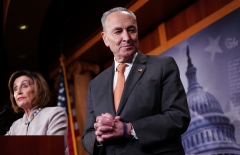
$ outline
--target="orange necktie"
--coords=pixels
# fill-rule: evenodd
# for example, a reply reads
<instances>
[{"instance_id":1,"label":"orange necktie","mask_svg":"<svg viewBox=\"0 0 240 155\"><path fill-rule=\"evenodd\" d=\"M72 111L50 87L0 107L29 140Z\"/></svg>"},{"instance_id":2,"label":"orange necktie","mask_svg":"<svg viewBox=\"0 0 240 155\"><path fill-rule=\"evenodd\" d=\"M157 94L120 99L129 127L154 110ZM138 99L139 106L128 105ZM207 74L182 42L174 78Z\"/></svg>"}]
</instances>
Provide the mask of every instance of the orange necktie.
<instances>
[{"instance_id":1,"label":"orange necktie","mask_svg":"<svg viewBox=\"0 0 240 155\"><path fill-rule=\"evenodd\" d=\"M114 100L115 110L117 111L121 98L121 96L123 91L125 80L124 74L125 68L128 65L126 64L120 64L117 66L118 76L116 86L114 92Z\"/></svg>"}]
</instances>

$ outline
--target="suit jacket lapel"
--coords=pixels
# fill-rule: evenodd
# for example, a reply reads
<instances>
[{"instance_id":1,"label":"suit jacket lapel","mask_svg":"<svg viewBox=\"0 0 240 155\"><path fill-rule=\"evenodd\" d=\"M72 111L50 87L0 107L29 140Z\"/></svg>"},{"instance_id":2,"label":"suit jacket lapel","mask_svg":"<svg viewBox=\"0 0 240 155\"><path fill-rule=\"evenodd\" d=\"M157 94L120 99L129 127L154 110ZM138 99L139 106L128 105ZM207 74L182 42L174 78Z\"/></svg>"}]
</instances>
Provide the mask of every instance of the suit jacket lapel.
<instances>
[{"instance_id":1,"label":"suit jacket lapel","mask_svg":"<svg viewBox=\"0 0 240 155\"><path fill-rule=\"evenodd\" d=\"M109 111L105 111L108 112L114 116L116 114L114 106L113 93L113 86L114 70L114 62L110 69L109 67L108 73L107 71L106 73L106 77L105 75L106 80L103 81L106 81L106 83L104 82L102 85L104 89L104 87L107 88L100 91L103 91L104 95L103 106L104 106L108 107Z\"/></svg>"},{"instance_id":2,"label":"suit jacket lapel","mask_svg":"<svg viewBox=\"0 0 240 155\"><path fill-rule=\"evenodd\" d=\"M138 80L144 72L146 68L146 66L145 64L147 60L147 56L139 52L134 62L130 72L127 79L125 83L123 92L117 113L116 115L119 115L121 112L132 90L136 84Z\"/></svg>"}]
</instances>

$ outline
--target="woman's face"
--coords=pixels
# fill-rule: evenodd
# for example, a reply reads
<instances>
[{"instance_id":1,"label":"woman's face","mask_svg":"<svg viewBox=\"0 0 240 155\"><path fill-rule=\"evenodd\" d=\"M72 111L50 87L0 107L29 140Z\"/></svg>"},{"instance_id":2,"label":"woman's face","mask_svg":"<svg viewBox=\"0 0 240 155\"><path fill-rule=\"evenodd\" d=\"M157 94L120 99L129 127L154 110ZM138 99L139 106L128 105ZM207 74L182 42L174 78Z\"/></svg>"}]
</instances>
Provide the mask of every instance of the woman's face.
<instances>
[{"instance_id":1,"label":"woman's face","mask_svg":"<svg viewBox=\"0 0 240 155\"><path fill-rule=\"evenodd\" d=\"M13 82L13 87L14 97L16 102L19 107L24 109L25 111L27 110L31 110L33 107L32 103L35 97L34 84L32 80L28 77L23 75L15 79L14 84Z\"/></svg>"}]
</instances>

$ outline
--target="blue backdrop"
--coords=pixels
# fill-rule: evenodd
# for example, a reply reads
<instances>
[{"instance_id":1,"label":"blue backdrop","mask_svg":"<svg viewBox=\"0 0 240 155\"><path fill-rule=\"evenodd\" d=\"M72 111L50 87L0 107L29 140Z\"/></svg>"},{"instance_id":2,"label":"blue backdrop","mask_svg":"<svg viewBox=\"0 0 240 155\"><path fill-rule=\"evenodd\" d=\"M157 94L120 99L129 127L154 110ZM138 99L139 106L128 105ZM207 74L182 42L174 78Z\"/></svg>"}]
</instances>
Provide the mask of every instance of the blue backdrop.
<instances>
[{"instance_id":1,"label":"blue backdrop","mask_svg":"<svg viewBox=\"0 0 240 155\"><path fill-rule=\"evenodd\" d=\"M237 9L209 26L161 54L160 56L173 56L179 67L181 79L187 94L189 107L192 119L187 132L182 137L182 141L186 154L215 154L219 153L234 154L240 154L240 47L239 43L240 37L240 9Z\"/></svg>"}]
</instances>

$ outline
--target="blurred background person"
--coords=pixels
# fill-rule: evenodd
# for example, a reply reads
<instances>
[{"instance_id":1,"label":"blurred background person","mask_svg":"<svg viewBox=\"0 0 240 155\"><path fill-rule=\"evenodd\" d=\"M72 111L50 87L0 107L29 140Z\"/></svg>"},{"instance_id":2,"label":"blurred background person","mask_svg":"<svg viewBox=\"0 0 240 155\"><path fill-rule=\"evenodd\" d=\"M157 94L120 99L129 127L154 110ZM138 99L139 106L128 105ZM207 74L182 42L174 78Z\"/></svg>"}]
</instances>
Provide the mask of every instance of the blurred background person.
<instances>
[{"instance_id":1,"label":"blurred background person","mask_svg":"<svg viewBox=\"0 0 240 155\"><path fill-rule=\"evenodd\" d=\"M21 70L22 71L17 71L12 74L9 80L8 87L10 91L10 98L14 112L18 113L22 111L24 112L23 117L15 121L10 128L10 130L5 134L8 135L63 135L64 137L65 154L68 154L67 145L67 128L68 124L67 119L67 115L64 108L60 107L48 107L52 101L51 92L50 94L49 88L47 83L41 74L36 72L32 72Z\"/></svg>"}]
</instances>

